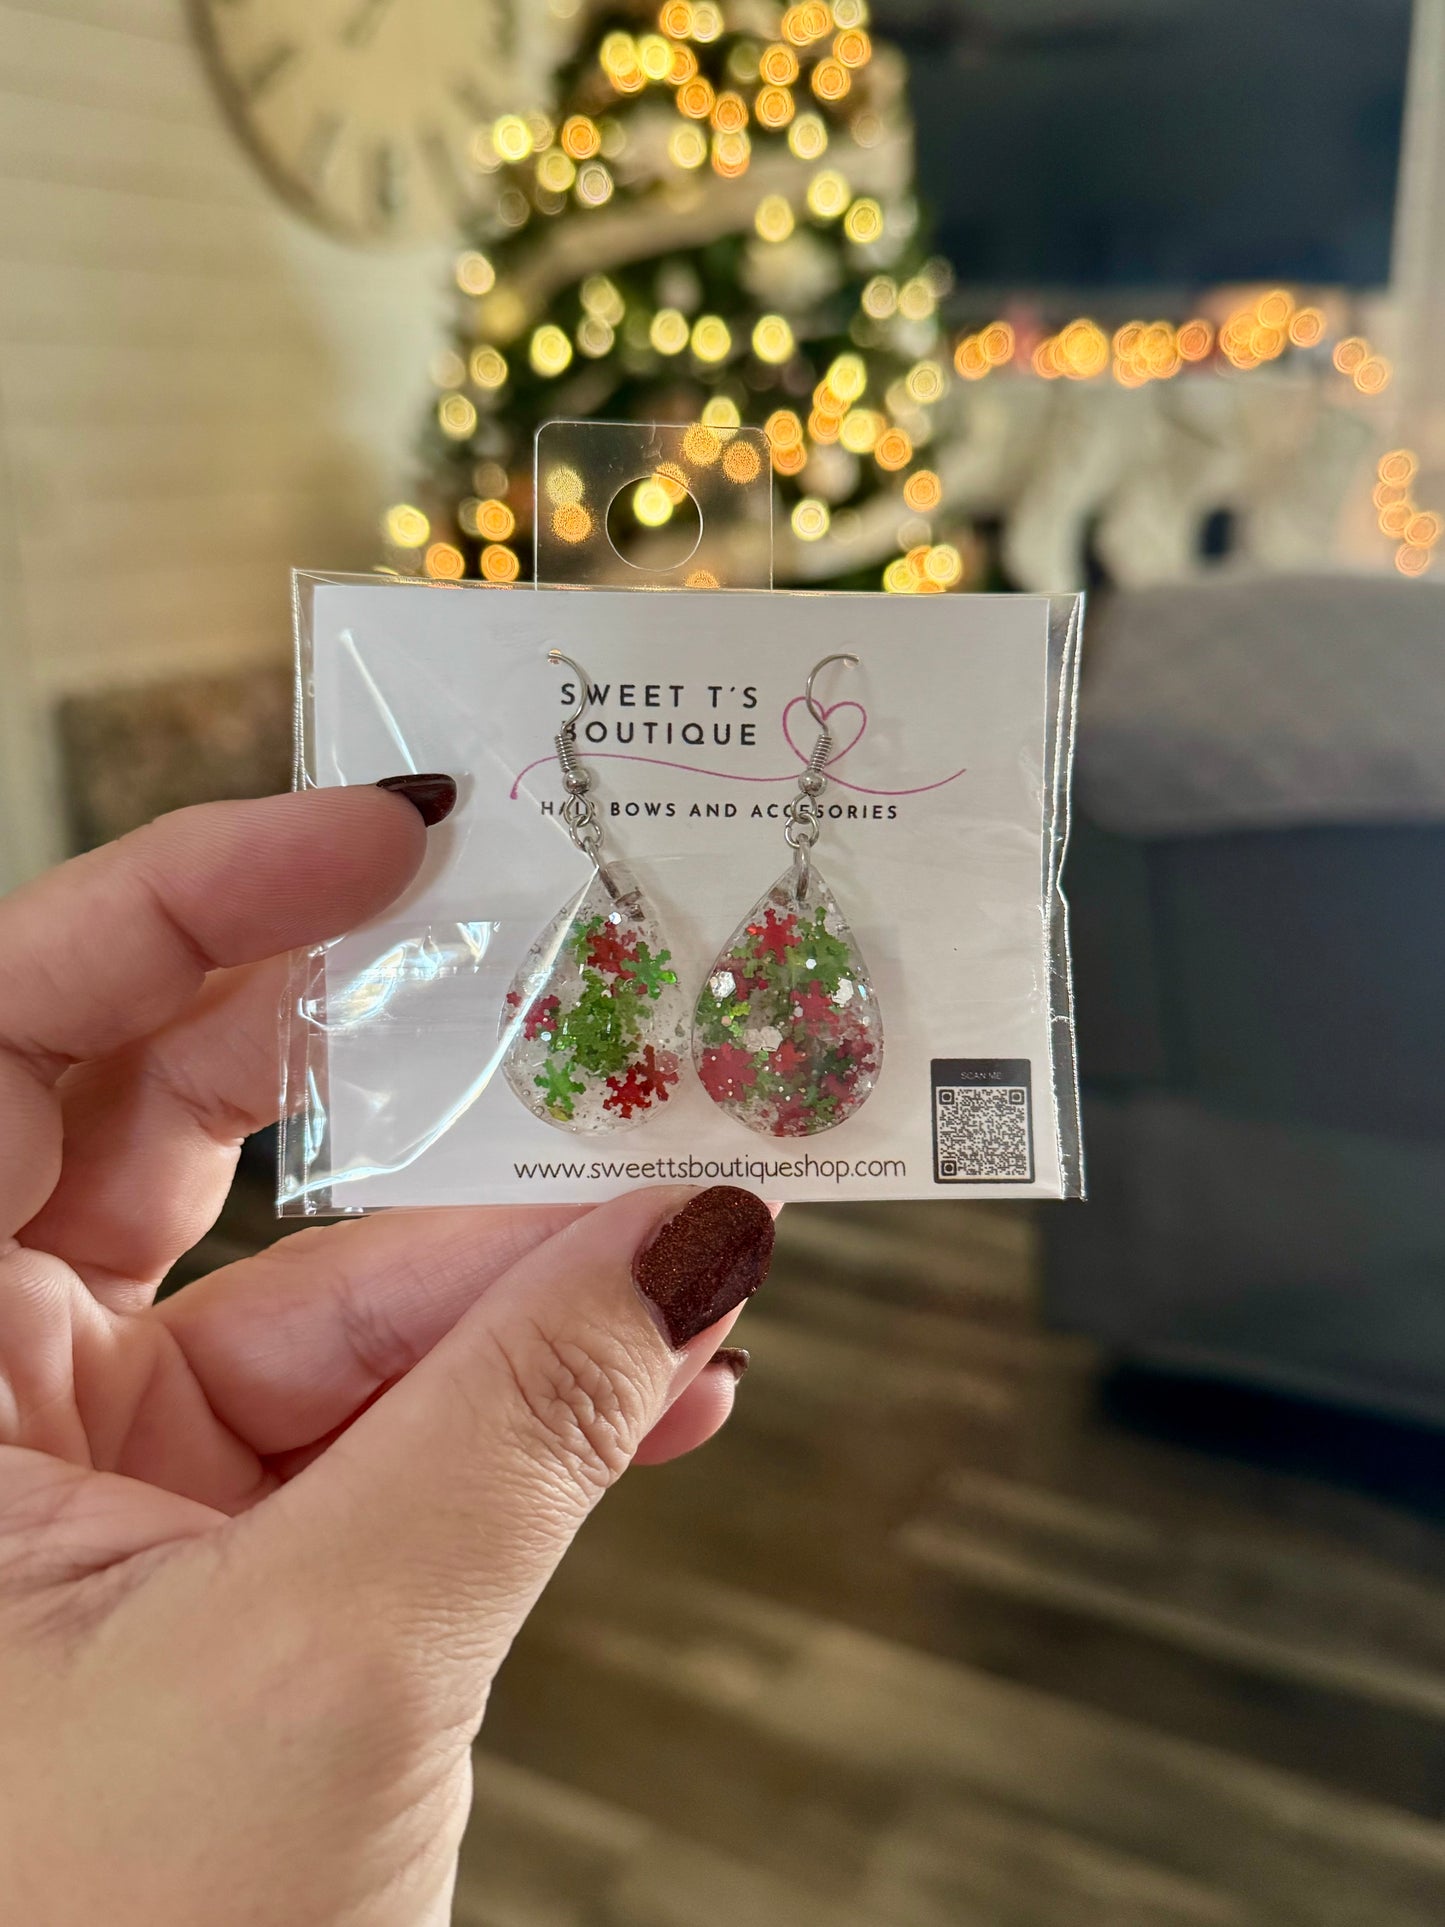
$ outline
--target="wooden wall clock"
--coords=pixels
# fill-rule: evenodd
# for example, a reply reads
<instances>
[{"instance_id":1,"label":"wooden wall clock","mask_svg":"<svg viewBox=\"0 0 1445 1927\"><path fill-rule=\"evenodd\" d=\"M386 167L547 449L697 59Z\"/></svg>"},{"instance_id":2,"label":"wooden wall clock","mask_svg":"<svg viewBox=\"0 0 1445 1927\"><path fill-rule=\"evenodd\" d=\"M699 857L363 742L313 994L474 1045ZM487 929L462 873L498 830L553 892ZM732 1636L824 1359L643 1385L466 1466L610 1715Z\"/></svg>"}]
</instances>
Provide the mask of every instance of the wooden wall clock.
<instances>
[{"instance_id":1,"label":"wooden wall clock","mask_svg":"<svg viewBox=\"0 0 1445 1927\"><path fill-rule=\"evenodd\" d=\"M230 117L273 183L305 215L341 238L361 242L416 240L455 228L489 191L467 156L476 125L539 103L533 98L537 47L518 48L527 0L190 0L198 35ZM532 0L531 11L546 17L548 9Z\"/></svg>"}]
</instances>

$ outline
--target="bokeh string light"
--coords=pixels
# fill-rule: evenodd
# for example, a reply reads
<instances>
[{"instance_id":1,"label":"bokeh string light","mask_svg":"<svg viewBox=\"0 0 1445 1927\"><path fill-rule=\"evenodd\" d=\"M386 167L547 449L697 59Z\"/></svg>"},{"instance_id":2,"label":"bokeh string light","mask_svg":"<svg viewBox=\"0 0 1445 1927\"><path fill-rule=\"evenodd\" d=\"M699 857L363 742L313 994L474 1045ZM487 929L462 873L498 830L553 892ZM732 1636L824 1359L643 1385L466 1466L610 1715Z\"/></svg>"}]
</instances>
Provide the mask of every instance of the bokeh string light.
<instances>
[{"instance_id":1,"label":"bokeh string light","mask_svg":"<svg viewBox=\"0 0 1445 1927\"><path fill-rule=\"evenodd\" d=\"M871 565L892 592L933 593L976 585L985 563L966 510L950 509L946 443L958 433L949 394L987 380L1113 385L1126 390L1206 376L1245 377L1294 355L1367 402L1390 386L1391 362L1365 335L1333 327L1324 307L1270 287L1178 320L1138 318L1108 328L1081 314L1048 331L1022 309L944 336L939 312L951 285L946 265L926 260L909 191L867 151L906 128L895 56L874 46L866 0L804 0L768 15L751 1L667 0L653 8L619 4L578 56L557 113L505 112L477 129L469 149L493 201L453 264L459 315L457 344L434 357L434 432L444 470L458 482L450 503L395 503L383 520L389 567L446 581L469 569L499 584L517 579L532 523L529 440L512 438L513 425L562 413L631 413L695 411L688 459L738 481L764 458L734 434L741 422L766 418L766 458L782 483L792 535L845 574L865 503L895 503L899 554ZM716 195L732 194L741 264L720 275L706 239L651 257L645 232L653 205L669 222ZM1440 542L1440 521L1381 466L1375 510L1405 575L1428 569ZM580 223L560 247L587 261L586 227L603 210L610 235L624 214L643 234L640 249L604 248L605 270L549 281L550 234ZM540 505L560 540L589 540L595 518L579 497ZM650 507L670 502L662 471L648 482Z\"/></svg>"}]
</instances>

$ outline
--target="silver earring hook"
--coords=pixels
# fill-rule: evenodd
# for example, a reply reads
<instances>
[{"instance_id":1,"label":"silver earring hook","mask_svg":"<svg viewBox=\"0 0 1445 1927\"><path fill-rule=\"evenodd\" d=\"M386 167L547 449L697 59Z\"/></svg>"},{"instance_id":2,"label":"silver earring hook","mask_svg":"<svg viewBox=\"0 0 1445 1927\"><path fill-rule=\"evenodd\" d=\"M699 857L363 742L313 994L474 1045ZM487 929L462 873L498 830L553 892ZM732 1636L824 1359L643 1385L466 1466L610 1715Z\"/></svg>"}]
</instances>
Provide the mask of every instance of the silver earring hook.
<instances>
[{"instance_id":1,"label":"silver earring hook","mask_svg":"<svg viewBox=\"0 0 1445 1927\"><path fill-rule=\"evenodd\" d=\"M826 720L814 697L813 690L815 679L821 670L833 663L840 662L850 667L857 666L859 659L855 654L845 652L832 654L821 659L811 670L805 683L805 704L813 720L820 729L826 729Z\"/></svg>"},{"instance_id":2,"label":"silver earring hook","mask_svg":"<svg viewBox=\"0 0 1445 1927\"><path fill-rule=\"evenodd\" d=\"M813 694L814 681L821 670L835 662L857 667L859 658L851 653L843 652L827 656L814 665L805 683L805 704L820 733L806 767L798 779L798 795L786 806L787 824L784 832L785 840L794 851L794 884L800 901L806 900L810 877L810 853L820 834L822 814L818 800L827 785L826 768L834 753L834 740L826 719Z\"/></svg>"},{"instance_id":3,"label":"silver earring hook","mask_svg":"<svg viewBox=\"0 0 1445 1927\"><path fill-rule=\"evenodd\" d=\"M628 908L635 904L635 893L622 883L619 876L600 857L602 830L592 795L592 773L577 761L576 725L589 703L589 679L579 663L555 647L548 651L548 661L555 666L566 666L577 676L579 693L576 706L560 725L553 740L566 794L560 814L575 847L591 860L611 900Z\"/></svg>"},{"instance_id":4,"label":"silver earring hook","mask_svg":"<svg viewBox=\"0 0 1445 1927\"><path fill-rule=\"evenodd\" d=\"M555 647L548 650L548 661L554 665L564 665L572 670L578 679L579 696L575 707L563 724L563 730L573 730L588 704L588 680L580 665Z\"/></svg>"}]
</instances>

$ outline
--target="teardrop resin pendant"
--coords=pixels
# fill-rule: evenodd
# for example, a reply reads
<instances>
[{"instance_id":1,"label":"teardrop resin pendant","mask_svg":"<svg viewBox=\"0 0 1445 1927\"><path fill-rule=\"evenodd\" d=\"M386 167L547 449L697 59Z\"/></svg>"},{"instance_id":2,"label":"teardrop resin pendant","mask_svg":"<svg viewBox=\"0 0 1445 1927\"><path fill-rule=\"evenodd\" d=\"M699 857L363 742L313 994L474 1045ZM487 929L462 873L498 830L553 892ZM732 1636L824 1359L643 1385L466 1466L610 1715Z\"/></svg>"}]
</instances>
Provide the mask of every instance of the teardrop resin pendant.
<instances>
[{"instance_id":1,"label":"teardrop resin pendant","mask_svg":"<svg viewBox=\"0 0 1445 1927\"><path fill-rule=\"evenodd\" d=\"M779 1137L805 1137L833 1128L854 1114L872 1093L881 1067L883 1044L881 1016L864 960L830 889L811 864L801 885L794 867L779 878L743 921L713 965L696 1003L693 1031L693 1059L700 1080L714 1103L758 1133Z\"/></svg>"},{"instance_id":2,"label":"teardrop resin pendant","mask_svg":"<svg viewBox=\"0 0 1445 1927\"><path fill-rule=\"evenodd\" d=\"M569 1133L596 1134L635 1128L665 1102L678 1080L686 1038L687 1003L656 918L628 873L618 864L597 871L582 898L566 905L533 943L506 996L500 1037L511 1038L502 1064L512 1091L535 1116Z\"/></svg>"}]
</instances>

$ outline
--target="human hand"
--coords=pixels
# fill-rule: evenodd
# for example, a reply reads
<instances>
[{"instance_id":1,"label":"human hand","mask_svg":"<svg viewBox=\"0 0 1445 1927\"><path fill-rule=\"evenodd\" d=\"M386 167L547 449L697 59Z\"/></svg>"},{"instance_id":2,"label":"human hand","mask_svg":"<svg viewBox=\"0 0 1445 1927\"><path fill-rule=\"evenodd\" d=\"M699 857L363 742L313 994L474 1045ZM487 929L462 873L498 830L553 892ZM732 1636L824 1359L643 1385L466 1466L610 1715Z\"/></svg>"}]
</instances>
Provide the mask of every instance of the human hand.
<instances>
[{"instance_id":1,"label":"human hand","mask_svg":"<svg viewBox=\"0 0 1445 1927\"><path fill-rule=\"evenodd\" d=\"M410 1927L445 1922L470 1792L469 1750L498 1664L579 1524L628 1463L685 1452L715 1432L730 1408L734 1376L715 1356L738 1307L766 1274L773 1234L768 1209L743 1191L643 1190L599 1207L398 1212L301 1233L154 1306L158 1281L217 1217L243 1136L275 1118L275 1029L287 949L332 937L382 908L421 864L424 804L369 786L186 810L63 867L0 904L0 1881L8 1918L61 1927Z\"/></svg>"}]
</instances>

